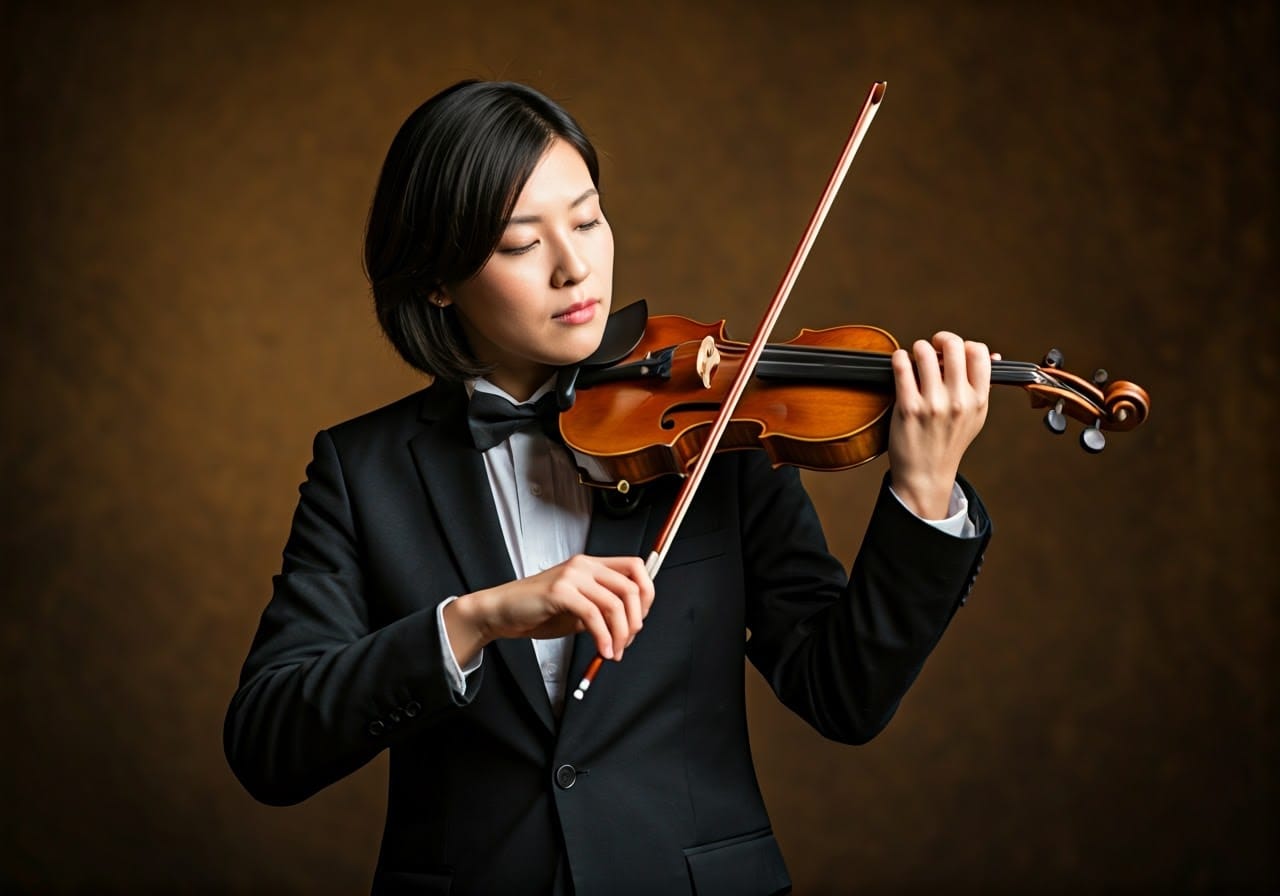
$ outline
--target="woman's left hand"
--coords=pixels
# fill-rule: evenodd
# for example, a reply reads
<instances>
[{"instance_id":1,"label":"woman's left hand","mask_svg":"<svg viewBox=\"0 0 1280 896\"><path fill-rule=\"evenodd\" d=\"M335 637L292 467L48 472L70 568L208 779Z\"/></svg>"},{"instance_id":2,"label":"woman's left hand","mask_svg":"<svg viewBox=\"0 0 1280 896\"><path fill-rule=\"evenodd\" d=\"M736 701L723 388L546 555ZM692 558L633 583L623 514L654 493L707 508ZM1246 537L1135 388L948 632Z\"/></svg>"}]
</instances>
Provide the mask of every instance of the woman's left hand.
<instances>
[{"instance_id":1,"label":"woman's left hand","mask_svg":"<svg viewBox=\"0 0 1280 896\"><path fill-rule=\"evenodd\" d=\"M987 415L992 359L998 360L983 343L965 341L952 332L935 333L931 341L916 340L909 355L903 348L893 352L892 363L895 377L896 399L890 431L889 448L891 484L896 494L911 510L924 519L945 519L959 466L965 451L983 427Z\"/></svg>"}]
</instances>

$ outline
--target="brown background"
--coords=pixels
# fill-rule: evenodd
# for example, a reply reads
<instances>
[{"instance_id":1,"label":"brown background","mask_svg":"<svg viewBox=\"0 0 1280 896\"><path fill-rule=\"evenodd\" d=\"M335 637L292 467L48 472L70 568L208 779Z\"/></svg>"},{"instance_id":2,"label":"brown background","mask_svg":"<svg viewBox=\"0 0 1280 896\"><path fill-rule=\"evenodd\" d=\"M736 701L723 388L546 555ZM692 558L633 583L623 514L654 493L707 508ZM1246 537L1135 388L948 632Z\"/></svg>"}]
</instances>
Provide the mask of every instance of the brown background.
<instances>
[{"instance_id":1,"label":"brown background","mask_svg":"<svg viewBox=\"0 0 1280 896\"><path fill-rule=\"evenodd\" d=\"M221 756L221 718L278 561L313 432L419 387L377 335L359 262L362 227L381 158L400 120L432 91L465 76L525 79L563 101L584 122L603 155L607 206L618 238L617 303L645 296L654 310L721 319L746 337L776 284L871 80L888 79L888 95L779 329L871 321L908 340L944 327L982 338L1011 358L1034 360L1056 345L1083 374L1100 365L1151 390L1153 418L1094 458L1044 430L1020 393L1002 391L966 464L998 524L980 584L887 732L861 750L825 743L775 703L751 671L751 723L763 787L800 893L1246 892L1277 885L1277 765L1275 525L1276 303L1277 13L1273 4L847 3L571 4L527 2L234 6L213 12L196 3L5 3L3 12L3 512L1 888L40 890L359 893L371 878L384 806L384 759L294 809L262 808L237 787ZM807 477L837 552L852 559L883 464L868 470Z\"/></svg>"}]
</instances>

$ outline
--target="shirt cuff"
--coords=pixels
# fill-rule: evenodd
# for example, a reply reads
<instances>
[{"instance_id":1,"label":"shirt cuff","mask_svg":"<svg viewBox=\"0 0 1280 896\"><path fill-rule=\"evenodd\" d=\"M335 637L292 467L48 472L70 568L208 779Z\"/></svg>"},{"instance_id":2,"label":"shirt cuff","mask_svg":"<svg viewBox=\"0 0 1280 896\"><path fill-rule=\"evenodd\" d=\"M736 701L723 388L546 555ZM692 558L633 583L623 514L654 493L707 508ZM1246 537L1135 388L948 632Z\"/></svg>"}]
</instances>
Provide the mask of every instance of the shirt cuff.
<instances>
[{"instance_id":1,"label":"shirt cuff","mask_svg":"<svg viewBox=\"0 0 1280 896\"><path fill-rule=\"evenodd\" d=\"M444 608L458 599L458 596L452 596L442 601L437 607L436 611L445 675L455 693L460 697L465 696L468 676L480 668L483 656L483 651L478 652L471 662L465 667L460 667L448 638L447 628L443 618Z\"/></svg>"},{"instance_id":2,"label":"shirt cuff","mask_svg":"<svg viewBox=\"0 0 1280 896\"><path fill-rule=\"evenodd\" d=\"M890 485L890 491L902 506L922 521L947 534L961 538L972 538L976 533L976 527L969 515L969 503L958 483L953 483L953 488L949 501L948 516L940 520L931 520L922 518L903 502Z\"/></svg>"}]
</instances>

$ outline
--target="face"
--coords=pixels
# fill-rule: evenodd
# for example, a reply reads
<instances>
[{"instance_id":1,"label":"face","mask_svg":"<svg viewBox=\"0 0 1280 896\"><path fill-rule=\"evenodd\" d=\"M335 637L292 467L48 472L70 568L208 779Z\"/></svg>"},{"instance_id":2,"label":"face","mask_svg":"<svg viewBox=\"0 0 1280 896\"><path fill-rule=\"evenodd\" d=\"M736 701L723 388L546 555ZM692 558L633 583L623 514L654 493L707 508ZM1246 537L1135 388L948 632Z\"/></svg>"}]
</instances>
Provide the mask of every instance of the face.
<instances>
[{"instance_id":1,"label":"face","mask_svg":"<svg viewBox=\"0 0 1280 896\"><path fill-rule=\"evenodd\" d=\"M443 290L438 299L454 305L477 359L496 366L489 379L517 399L526 399L551 375L553 368L574 363L590 355L600 343L612 300L613 237L585 163L571 144L556 139L533 171L515 203L511 219L492 256L474 277Z\"/></svg>"}]
</instances>

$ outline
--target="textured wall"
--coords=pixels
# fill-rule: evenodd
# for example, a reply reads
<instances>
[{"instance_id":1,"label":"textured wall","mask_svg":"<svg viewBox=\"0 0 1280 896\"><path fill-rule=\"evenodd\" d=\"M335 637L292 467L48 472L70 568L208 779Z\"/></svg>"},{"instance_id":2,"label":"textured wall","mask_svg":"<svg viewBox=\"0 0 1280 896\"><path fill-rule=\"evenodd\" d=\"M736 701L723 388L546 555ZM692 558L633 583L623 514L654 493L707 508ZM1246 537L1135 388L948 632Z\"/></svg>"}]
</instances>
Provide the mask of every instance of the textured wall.
<instances>
[{"instance_id":1,"label":"textured wall","mask_svg":"<svg viewBox=\"0 0 1280 896\"><path fill-rule=\"evenodd\" d=\"M608 209L618 238L617 295L750 331L778 280L870 81L888 79L886 99L779 329L871 321L908 340L945 327L986 339L1008 357L1035 360L1054 345L1083 373L1101 365L1150 389L1153 418L1094 458L1046 433L1019 393L1000 394L964 469L982 490L998 528L979 586L886 733L860 750L826 744L788 715L749 672L759 773L800 893L1241 891L1277 885L1277 766L1275 526L1276 330L1277 15L1273 4L817 3L605 4L494 3L251 6L7 2L3 6L3 258L0 699L4 727L0 888L39 890L358 893L372 874L385 796L383 759L295 809L265 809L240 791L221 758L220 721L274 573L314 431L419 387L377 335L358 261L362 227L381 158L403 115L437 88L465 76L525 79L568 104L602 149ZM851 560L879 477L876 469L807 477L837 551Z\"/></svg>"}]
</instances>

